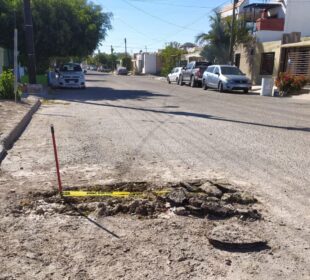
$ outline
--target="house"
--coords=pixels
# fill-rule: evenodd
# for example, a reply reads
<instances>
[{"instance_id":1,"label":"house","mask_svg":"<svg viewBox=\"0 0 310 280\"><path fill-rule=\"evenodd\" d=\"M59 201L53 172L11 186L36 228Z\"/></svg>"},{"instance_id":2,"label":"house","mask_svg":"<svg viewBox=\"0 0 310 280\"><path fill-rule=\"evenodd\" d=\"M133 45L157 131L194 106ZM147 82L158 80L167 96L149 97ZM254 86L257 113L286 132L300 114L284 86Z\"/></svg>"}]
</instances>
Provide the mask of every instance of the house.
<instances>
[{"instance_id":1,"label":"house","mask_svg":"<svg viewBox=\"0 0 310 280\"><path fill-rule=\"evenodd\" d=\"M203 49L203 47L200 47L197 46L193 47L185 49L187 52L187 53L182 55L181 60L183 66L183 64L185 65L190 62L193 61L204 61L205 59L205 58L201 56L201 52Z\"/></svg>"},{"instance_id":2,"label":"house","mask_svg":"<svg viewBox=\"0 0 310 280\"><path fill-rule=\"evenodd\" d=\"M238 46L235 50L235 65L238 67L251 78L254 84L261 84L262 78L269 77L275 78L279 73L288 71L296 75L304 75L310 78L310 30L307 17L310 11L310 1L281 0L267 1L264 3L247 3L241 0L236 12L237 16L243 15L254 39L252 43L245 46ZM228 10L226 12L222 16L229 16Z\"/></svg>"},{"instance_id":3,"label":"house","mask_svg":"<svg viewBox=\"0 0 310 280\"><path fill-rule=\"evenodd\" d=\"M218 7L215 11L215 12L220 14L222 18L224 18L229 17L233 15L233 4L227 4L229 5L225 5ZM236 8L235 13L237 18L242 15L244 14L244 6L248 5L249 4L249 0L239 0L236 4Z\"/></svg>"},{"instance_id":4,"label":"house","mask_svg":"<svg viewBox=\"0 0 310 280\"><path fill-rule=\"evenodd\" d=\"M133 57L132 61L133 65L133 72L136 74L155 74L159 73L161 69L161 65L160 60L158 53L139 52L141 53L134 54Z\"/></svg>"}]
</instances>

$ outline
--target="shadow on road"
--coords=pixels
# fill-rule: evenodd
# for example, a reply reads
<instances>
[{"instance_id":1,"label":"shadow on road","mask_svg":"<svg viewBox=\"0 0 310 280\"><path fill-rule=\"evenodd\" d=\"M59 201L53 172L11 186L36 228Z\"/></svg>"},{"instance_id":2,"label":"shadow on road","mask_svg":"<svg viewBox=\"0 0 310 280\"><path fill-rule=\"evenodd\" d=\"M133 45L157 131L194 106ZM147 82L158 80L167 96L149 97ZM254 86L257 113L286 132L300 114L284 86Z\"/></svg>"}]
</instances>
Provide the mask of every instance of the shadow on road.
<instances>
[{"instance_id":1,"label":"shadow on road","mask_svg":"<svg viewBox=\"0 0 310 280\"><path fill-rule=\"evenodd\" d=\"M63 100L73 102L79 102L89 104L97 105L101 105L101 103L93 103L88 101L99 101L106 100L111 101L132 99L143 100L158 97L169 97L169 95L163 94L158 94L147 91L141 90L116 90L111 88L105 87L87 87L87 90L77 89L67 89L55 90L53 94L57 100Z\"/></svg>"},{"instance_id":2,"label":"shadow on road","mask_svg":"<svg viewBox=\"0 0 310 280\"><path fill-rule=\"evenodd\" d=\"M213 120L234 123L257 126L271 128L282 129L294 131L310 132L310 127L300 127L282 126L252 122L248 121L236 120L207 114L191 112L170 110L160 110L147 108L112 104L108 103L96 102L97 101L104 101L129 100L133 99L141 101L158 97L168 97L171 95L153 93L148 91L140 90L118 90L110 88L98 87L88 87L87 90L67 90L56 96L55 99L60 100L98 106L140 111L171 115L190 117ZM168 106L167 109L172 109L173 107Z\"/></svg>"}]
</instances>

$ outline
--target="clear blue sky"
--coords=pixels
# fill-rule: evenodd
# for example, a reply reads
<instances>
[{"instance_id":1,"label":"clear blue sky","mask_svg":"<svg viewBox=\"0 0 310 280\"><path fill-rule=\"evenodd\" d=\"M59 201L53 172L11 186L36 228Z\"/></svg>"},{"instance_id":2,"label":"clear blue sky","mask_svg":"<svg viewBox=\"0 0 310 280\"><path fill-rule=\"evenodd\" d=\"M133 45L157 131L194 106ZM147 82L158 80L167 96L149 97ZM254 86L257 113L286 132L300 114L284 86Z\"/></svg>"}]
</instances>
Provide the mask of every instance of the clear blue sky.
<instances>
[{"instance_id":1,"label":"clear blue sky","mask_svg":"<svg viewBox=\"0 0 310 280\"><path fill-rule=\"evenodd\" d=\"M190 42L194 42L196 35L201 32L207 32L209 28L209 18L214 8L222 4L232 2L229 0L162 0L93 0L93 2L102 6L104 11L112 12L113 16L112 23L113 29L109 31L106 39L102 44L99 51L110 53L110 46L113 45L115 52L124 52L124 38L127 38L128 53L138 52L141 50L154 51L164 47L167 42L176 41L181 43Z\"/></svg>"}]
</instances>

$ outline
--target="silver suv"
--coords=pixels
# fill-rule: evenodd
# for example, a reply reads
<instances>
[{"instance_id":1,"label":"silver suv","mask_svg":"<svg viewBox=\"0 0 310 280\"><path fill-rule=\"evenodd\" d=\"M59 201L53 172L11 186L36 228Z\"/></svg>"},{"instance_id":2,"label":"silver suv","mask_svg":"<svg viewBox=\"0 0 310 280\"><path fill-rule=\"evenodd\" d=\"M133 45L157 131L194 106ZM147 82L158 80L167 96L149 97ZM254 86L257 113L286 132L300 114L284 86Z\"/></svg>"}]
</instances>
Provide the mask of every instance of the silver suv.
<instances>
[{"instance_id":1,"label":"silver suv","mask_svg":"<svg viewBox=\"0 0 310 280\"><path fill-rule=\"evenodd\" d=\"M250 80L235 66L227 65L212 65L207 68L203 75L202 81L202 85L203 89L212 88L218 89L219 92L238 90L243 90L244 93L248 93L248 91L252 88L252 84Z\"/></svg>"}]
</instances>

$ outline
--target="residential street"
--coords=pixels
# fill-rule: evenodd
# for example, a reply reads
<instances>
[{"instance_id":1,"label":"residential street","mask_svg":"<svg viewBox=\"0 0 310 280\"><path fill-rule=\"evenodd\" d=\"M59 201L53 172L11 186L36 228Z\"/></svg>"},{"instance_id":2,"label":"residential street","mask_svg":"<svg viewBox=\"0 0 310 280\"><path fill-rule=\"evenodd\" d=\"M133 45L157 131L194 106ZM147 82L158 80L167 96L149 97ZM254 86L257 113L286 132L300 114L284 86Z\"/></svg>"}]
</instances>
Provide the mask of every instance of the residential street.
<instances>
[{"instance_id":1,"label":"residential street","mask_svg":"<svg viewBox=\"0 0 310 280\"><path fill-rule=\"evenodd\" d=\"M64 186L100 185L111 182L133 182L144 181L161 183L200 179L223 179L236 184L256 196L264 218L266 234L272 251L247 254L220 252L218 256L207 242L200 240L206 221L192 218L192 228L188 227L185 217L176 217L174 222L184 231L184 235L193 235L194 241L187 249L191 252L190 259L195 260L195 251L202 259L208 259L208 264L201 260L202 265L175 278L173 273L182 271L182 263L169 269L165 261L148 262L144 259L157 258L154 248L163 241L173 254L173 247L177 247L183 234L174 231L165 219L162 226L160 219L146 220L146 230L141 220L126 216L102 218L103 224L123 238L122 242L117 241L118 246L136 230L146 237L146 231L153 231L156 246L148 248L147 237L132 247L127 260L118 256L120 263L104 263L92 256L87 264L82 265L85 272L79 272L79 253L73 255L56 242L49 244L51 255L67 254L68 260L64 263L73 274L61 268L61 262L53 258L52 264L37 272L37 279L98 279L99 267L105 267L107 274L106 279L147 279L214 279L304 279L310 279L310 270L308 264L310 257L310 181L309 177L310 163L310 102L291 98L280 98L262 97L256 94L226 93L165 83L152 77L117 76L92 72L87 75L87 90L55 90L50 93L19 140L15 144L1 165L0 189L1 193L1 213L7 213L8 201L14 204L15 198L31 191L46 191L57 187L54 158L49 124L54 124L62 177ZM24 238L25 245L20 245L22 231L28 232L35 239L36 235L43 240L45 223L42 216L29 215L34 224L23 229L21 217L14 222L8 220L8 216L2 217L2 230L0 236L7 241L0 246L0 254L14 250L16 255L21 246L39 247L44 257L44 250L34 240L30 241ZM87 251L72 239L81 237L84 242L88 242L88 238L115 240L110 236L84 221L85 231L78 232L79 224L77 218L70 218L75 229L66 233L68 248L82 250L87 263L87 254L106 247L95 239ZM24 267L30 264L29 269L23 270L21 265L6 262L1 256L0 261L4 266L0 270L0 279L17 279L24 273L27 280L34 276L37 256L33 256L27 260L21 260ZM58 217L49 234L58 234L70 219ZM166 229L172 239L166 244L160 236ZM200 249L212 251L210 257L201 255ZM232 259L232 265L228 266L218 260ZM123 248L112 245L111 250L123 252ZM17 265L15 272L9 273L9 265ZM144 247L145 257L141 256L140 246ZM136 263L129 265L129 259L135 259ZM57 237L48 235L49 242ZM125 274L116 274L125 268ZM158 277L153 273L159 268ZM96 269L92 269L92 264L96 264Z\"/></svg>"}]
</instances>

